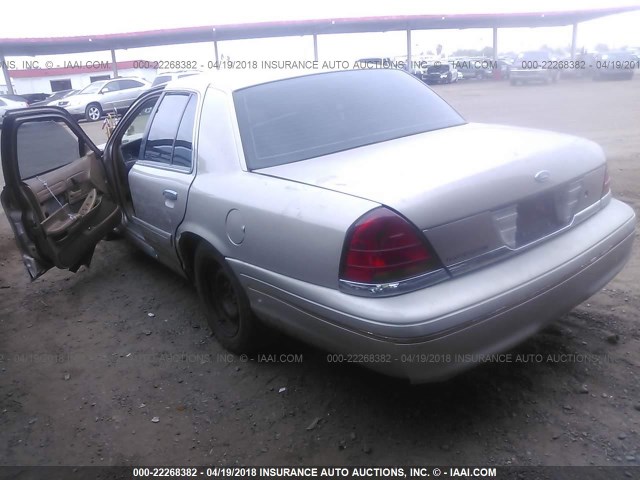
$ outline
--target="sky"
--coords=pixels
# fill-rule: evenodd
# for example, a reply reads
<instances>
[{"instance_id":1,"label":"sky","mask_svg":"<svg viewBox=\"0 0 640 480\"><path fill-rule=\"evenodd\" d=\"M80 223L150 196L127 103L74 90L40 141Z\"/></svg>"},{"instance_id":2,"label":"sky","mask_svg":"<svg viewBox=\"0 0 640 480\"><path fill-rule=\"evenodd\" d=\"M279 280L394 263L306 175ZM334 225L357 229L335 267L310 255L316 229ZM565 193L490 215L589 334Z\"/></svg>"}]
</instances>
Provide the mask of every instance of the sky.
<instances>
[{"instance_id":1,"label":"sky","mask_svg":"<svg viewBox=\"0 0 640 480\"><path fill-rule=\"evenodd\" d=\"M182 0L178 2L115 0L59 0L53 9L50 0L24 0L10 3L5 0L0 8L3 19L0 38L65 36L128 32L193 26L271 21L389 15L481 13L538 12L640 5L640 1L622 0L481 0L385 0L354 1L336 0L233 0L222 1ZM363 57L376 56L396 57L406 53L406 38L404 32L322 35L318 37L319 60L352 60ZM313 59L313 42L311 37L286 37L282 38L219 42L219 52L236 60L291 59ZM640 11L580 23L576 45L592 50L600 42L616 49L625 46L640 47ZM462 48L481 48L492 44L492 32L488 29L414 31L412 37L414 54L435 49L441 43L446 54ZM571 27L499 29L499 52L536 49L544 44L556 48L568 48L571 41ZM181 60L194 58L199 61L213 59L213 45L205 44L142 48L116 51L118 60L148 59L153 60ZM108 51L39 58L61 60L111 60Z\"/></svg>"}]
</instances>

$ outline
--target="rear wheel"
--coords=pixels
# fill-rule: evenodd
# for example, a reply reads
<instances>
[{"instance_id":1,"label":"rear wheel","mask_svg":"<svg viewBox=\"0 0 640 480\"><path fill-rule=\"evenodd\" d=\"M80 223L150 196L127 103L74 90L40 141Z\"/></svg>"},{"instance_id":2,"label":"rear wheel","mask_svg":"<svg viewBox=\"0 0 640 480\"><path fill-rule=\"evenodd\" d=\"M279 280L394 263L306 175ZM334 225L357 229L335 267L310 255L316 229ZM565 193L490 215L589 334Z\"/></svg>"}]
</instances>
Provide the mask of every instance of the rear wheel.
<instances>
[{"instance_id":1,"label":"rear wheel","mask_svg":"<svg viewBox=\"0 0 640 480\"><path fill-rule=\"evenodd\" d=\"M90 104L86 107L85 114L85 119L88 121L96 121L101 118L103 113L100 105L96 103L92 103L94 104Z\"/></svg>"},{"instance_id":2,"label":"rear wheel","mask_svg":"<svg viewBox=\"0 0 640 480\"><path fill-rule=\"evenodd\" d=\"M210 327L220 344L228 350L237 353L252 351L257 345L257 320L251 310L246 294L230 268L219 254L208 244L203 243L198 248L195 255L194 263L195 283Z\"/></svg>"}]
</instances>

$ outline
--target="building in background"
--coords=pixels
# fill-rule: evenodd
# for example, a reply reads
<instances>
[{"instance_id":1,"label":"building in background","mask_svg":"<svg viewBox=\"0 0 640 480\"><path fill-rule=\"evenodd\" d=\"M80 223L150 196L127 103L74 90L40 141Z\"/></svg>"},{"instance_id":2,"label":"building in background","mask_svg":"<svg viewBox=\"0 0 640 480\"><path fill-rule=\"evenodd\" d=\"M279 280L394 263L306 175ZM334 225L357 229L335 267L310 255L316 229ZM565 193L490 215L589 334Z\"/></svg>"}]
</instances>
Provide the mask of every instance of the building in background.
<instances>
[{"instance_id":1,"label":"building in background","mask_svg":"<svg viewBox=\"0 0 640 480\"><path fill-rule=\"evenodd\" d=\"M20 70L10 70L10 74L14 88L15 94L40 93L52 93L58 91L73 89L81 89L93 82L114 77L111 63L107 62L93 65L71 65L59 68L43 68ZM156 70L153 66L154 62L138 60L132 61L122 61L116 63L119 77L140 77L152 82L156 75Z\"/></svg>"}]
</instances>

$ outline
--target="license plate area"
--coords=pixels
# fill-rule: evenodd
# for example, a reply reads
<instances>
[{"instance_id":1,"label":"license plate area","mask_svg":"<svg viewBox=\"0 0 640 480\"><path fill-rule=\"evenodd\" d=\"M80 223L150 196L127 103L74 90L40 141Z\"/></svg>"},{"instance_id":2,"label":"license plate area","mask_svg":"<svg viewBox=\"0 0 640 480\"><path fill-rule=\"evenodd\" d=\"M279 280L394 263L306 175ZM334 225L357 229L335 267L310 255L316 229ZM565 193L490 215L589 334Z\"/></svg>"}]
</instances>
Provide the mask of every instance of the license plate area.
<instances>
[{"instance_id":1,"label":"license plate area","mask_svg":"<svg viewBox=\"0 0 640 480\"><path fill-rule=\"evenodd\" d=\"M546 192L544 193L519 202L517 206L516 239L516 248L520 247L540 239L566 226L568 222L560 219L558 212L557 203L555 192Z\"/></svg>"}]
</instances>

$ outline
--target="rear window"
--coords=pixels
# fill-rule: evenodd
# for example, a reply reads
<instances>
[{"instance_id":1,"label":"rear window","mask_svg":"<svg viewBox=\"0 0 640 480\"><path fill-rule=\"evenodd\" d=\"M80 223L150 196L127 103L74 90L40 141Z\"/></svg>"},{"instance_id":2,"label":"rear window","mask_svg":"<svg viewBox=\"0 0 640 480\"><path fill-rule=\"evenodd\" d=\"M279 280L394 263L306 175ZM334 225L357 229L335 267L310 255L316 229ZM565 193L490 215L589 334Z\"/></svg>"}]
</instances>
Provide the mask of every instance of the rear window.
<instances>
[{"instance_id":1,"label":"rear window","mask_svg":"<svg viewBox=\"0 0 640 480\"><path fill-rule=\"evenodd\" d=\"M398 70L361 70L336 72L312 75L257 85L233 92L243 148L248 168L252 170L290 163L401 137L462 124L464 120L449 105L415 77Z\"/></svg>"}]
</instances>

